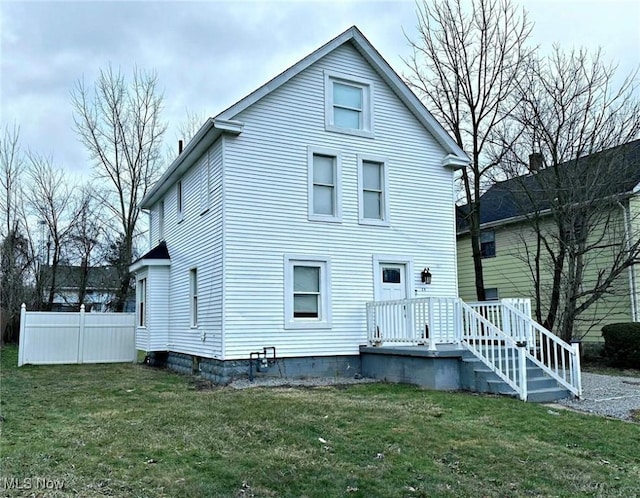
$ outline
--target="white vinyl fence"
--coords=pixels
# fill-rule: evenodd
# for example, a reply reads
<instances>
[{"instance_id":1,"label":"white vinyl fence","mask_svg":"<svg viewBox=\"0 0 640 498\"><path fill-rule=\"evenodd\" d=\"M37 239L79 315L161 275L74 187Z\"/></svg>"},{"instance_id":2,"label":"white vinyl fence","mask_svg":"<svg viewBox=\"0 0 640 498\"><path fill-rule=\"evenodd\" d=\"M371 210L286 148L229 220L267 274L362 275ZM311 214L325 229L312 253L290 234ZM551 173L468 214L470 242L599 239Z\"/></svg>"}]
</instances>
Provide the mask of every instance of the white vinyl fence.
<instances>
[{"instance_id":1,"label":"white vinyl fence","mask_svg":"<svg viewBox=\"0 0 640 498\"><path fill-rule=\"evenodd\" d=\"M27 364L54 364L132 362L136 360L137 354L135 347L135 313L85 313L83 304L80 312L27 312L24 303L21 309L18 367Z\"/></svg>"}]
</instances>

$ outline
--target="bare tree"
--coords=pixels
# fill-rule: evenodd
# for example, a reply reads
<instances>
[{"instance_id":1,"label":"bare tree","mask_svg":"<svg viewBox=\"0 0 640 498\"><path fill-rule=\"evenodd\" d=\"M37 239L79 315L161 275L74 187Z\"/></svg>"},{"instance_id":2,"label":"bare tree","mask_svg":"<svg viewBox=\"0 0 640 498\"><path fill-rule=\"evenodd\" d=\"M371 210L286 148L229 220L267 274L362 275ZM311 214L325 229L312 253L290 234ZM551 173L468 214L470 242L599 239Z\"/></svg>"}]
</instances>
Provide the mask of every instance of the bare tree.
<instances>
[{"instance_id":1,"label":"bare tree","mask_svg":"<svg viewBox=\"0 0 640 498\"><path fill-rule=\"evenodd\" d=\"M640 261L640 234L634 231L628 195L640 180L640 142L633 142L640 137L640 102L637 97L637 85L632 74L618 86L614 85L616 67L604 64L600 51L592 56L583 50L564 53L556 46L551 56L534 64L514 96L522 105L514 111L509 135L505 140L507 174L526 173L509 182L513 197L518 203L534 236L528 239L524 253L534 284L537 320L567 341L574 336L576 323L582 314L601 299L614 292L616 281L634 264Z\"/></svg>"},{"instance_id":2,"label":"bare tree","mask_svg":"<svg viewBox=\"0 0 640 498\"><path fill-rule=\"evenodd\" d=\"M101 263L104 255L100 248L104 245L104 232L105 228L103 207L95 190L91 184L84 184L75 199L74 214L74 223L69 236L69 252L72 259L78 263L79 267L78 280L77 284L78 288L77 303L81 306L85 301L91 268Z\"/></svg>"},{"instance_id":3,"label":"bare tree","mask_svg":"<svg viewBox=\"0 0 640 498\"><path fill-rule=\"evenodd\" d=\"M19 142L19 128L15 125L11 128L5 125L0 136L0 187L2 191L0 198L0 209L2 220L0 227L0 343L17 341L19 325L20 304L28 300L28 288L27 283L29 271L33 261L25 233L26 226L23 222L22 209L22 185L24 169L24 161Z\"/></svg>"},{"instance_id":4,"label":"bare tree","mask_svg":"<svg viewBox=\"0 0 640 498\"><path fill-rule=\"evenodd\" d=\"M72 100L76 130L94 162L97 177L108 181L112 186L110 194L103 199L105 206L117 220L122 237L122 257L119 261L120 286L117 295L115 310L122 311L131 286L131 280L128 267L132 260L135 236L140 212L138 204L159 175L161 142L167 126L159 120L164 99L157 89L157 75L135 69L130 85L120 72L110 67L101 71L93 90L88 89L82 80L77 83L72 93Z\"/></svg>"},{"instance_id":5,"label":"bare tree","mask_svg":"<svg viewBox=\"0 0 640 498\"><path fill-rule=\"evenodd\" d=\"M20 218L21 194L21 179L24 168L24 160L20 149L19 140L19 128L15 125L11 128L5 125L0 138L0 186L2 190L2 194L0 197L0 208L2 216L2 222L0 236L5 237L15 229Z\"/></svg>"},{"instance_id":6,"label":"bare tree","mask_svg":"<svg viewBox=\"0 0 640 498\"><path fill-rule=\"evenodd\" d=\"M459 146L469 154L472 160L471 165L462 171L462 180L468 213L477 297L481 300L485 299L480 242L480 196L488 175L501 158L490 161L485 153L492 142L492 134L513 110L515 104L508 97L526 72L532 51L527 45L532 26L524 11L519 12L506 0L471 0L467 13L460 0L442 0L434 2L424 0L417 12L419 35L416 41L409 40L413 49L413 56L405 62L409 71L407 82L424 100L427 107L454 137Z\"/></svg>"},{"instance_id":7,"label":"bare tree","mask_svg":"<svg viewBox=\"0 0 640 498\"><path fill-rule=\"evenodd\" d=\"M28 204L32 211L45 226L48 237L51 242L51 264L46 265L46 281L48 292L45 309L51 310L57 288L56 280L58 268L65 245L73 228L76 219L72 209L72 198L76 187L69 183L66 178L65 171L54 163L52 158L29 152L28 157L28 173L29 183L26 194Z\"/></svg>"}]
</instances>

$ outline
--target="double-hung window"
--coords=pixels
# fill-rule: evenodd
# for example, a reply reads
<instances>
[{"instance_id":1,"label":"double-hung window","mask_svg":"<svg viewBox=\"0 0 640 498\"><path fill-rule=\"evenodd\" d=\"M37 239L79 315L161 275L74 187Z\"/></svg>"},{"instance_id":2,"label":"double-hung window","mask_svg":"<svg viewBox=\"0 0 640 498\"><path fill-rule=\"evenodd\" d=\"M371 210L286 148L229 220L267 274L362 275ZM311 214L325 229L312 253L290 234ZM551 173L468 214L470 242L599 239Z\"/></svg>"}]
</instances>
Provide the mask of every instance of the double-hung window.
<instances>
[{"instance_id":1,"label":"double-hung window","mask_svg":"<svg viewBox=\"0 0 640 498\"><path fill-rule=\"evenodd\" d=\"M308 219L315 221L341 222L341 164L340 155L333 151L309 147L308 152Z\"/></svg>"},{"instance_id":2,"label":"double-hung window","mask_svg":"<svg viewBox=\"0 0 640 498\"><path fill-rule=\"evenodd\" d=\"M182 181L178 181L177 186L177 218L178 222L182 221L184 216L183 203L183 185Z\"/></svg>"},{"instance_id":3,"label":"double-hung window","mask_svg":"<svg viewBox=\"0 0 640 498\"><path fill-rule=\"evenodd\" d=\"M495 257L496 253L495 234L495 230L482 230L480 236L480 249L482 258L486 258Z\"/></svg>"},{"instance_id":4,"label":"double-hung window","mask_svg":"<svg viewBox=\"0 0 640 498\"><path fill-rule=\"evenodd\" d=\"M330 259L322 257L312 257L292 255L285 255L285 328L331 328L330 287Z\"/></svg>"},{"instance_id":5,"label":"double-hung window","mask_svg":"<svg viewBox=\"0 0 640 498\"><path fill-rule=\"evenodd\" d=\"M142 278L137 281L138 305L138 327L146 327L146 288L147 278Z\"/></svg>"},{"instance_id":6,"label":"double-hung window","mask_svg":"<svg viewBox=\"0 0 640 498\"><path fill-rule=\"evenodd\" d=\"M386 163L384 159L365 157L358 155L358 180L359 190L358 194L359 206L359 222L362 224L385 225L389 224L388 196Z\"/></svg>"},{"instance_id":7,"label":"double-hung window","mask_svg":"<svg viewBox=\"0 0 640 498\"><path fill-rule=\"evenodd\" d=\"M373 137L373 115L372 106L373 82L330 71L325 71L325 128L330 131Z\"/></svg>"},{"instance_id":8,"label":"double-hung window","mask_svg":"<svg viewBox=\"0 0 640 498\"><path fill-rule=\"evenodd\" d=\"M160 241L164 240L165 213L165 209L164 198L159 202L158 209L158 240Z\"/></svg>"},{"instance_id":9,"label":"double-hung window","mask_svg":"<svg viewBox=\"0 0 640 498\"><path fill-rule=\"evenodd\" d=\"M190 287L190 323L191 327L198 327L198 290L197 273L197 269L194 268L190 270L190 279L189 283Z\"/></svg>"}]
</instances>

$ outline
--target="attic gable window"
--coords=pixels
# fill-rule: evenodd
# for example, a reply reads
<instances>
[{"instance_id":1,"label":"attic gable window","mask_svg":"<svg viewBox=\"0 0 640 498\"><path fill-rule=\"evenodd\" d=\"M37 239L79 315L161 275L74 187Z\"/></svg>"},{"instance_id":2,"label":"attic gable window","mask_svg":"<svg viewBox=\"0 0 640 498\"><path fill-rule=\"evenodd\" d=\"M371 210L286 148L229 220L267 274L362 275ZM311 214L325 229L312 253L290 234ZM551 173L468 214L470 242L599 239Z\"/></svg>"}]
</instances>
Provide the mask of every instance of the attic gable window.
<instances>
[{"instance_id":1,"label":"attic gable window","mask_svg":"<svg viewBox=\"0 0 640 498\"><path fill-rule=\"evenodd\" d=\"M373 112L372 105L373 83L362 79L325 70L325 128L329 131L373 137Z\"/></svg>"}]
</instances>

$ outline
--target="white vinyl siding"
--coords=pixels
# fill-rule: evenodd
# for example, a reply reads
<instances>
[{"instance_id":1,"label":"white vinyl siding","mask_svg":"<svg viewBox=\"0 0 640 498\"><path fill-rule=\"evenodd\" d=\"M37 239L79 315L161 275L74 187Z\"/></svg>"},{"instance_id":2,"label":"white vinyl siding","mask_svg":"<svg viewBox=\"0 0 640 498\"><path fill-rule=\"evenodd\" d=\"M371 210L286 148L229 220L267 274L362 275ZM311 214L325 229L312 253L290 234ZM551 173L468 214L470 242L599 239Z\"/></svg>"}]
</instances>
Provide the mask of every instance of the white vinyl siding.
<instances>
[{"instance_id":1,"label":"white vinyl siding","mask_svg":"<svg viewBox=\"0 0 640 498\"><path fill-rule=\"evenodd\" d=\"M341 222L341 180L342 176L340 154L332 150L309 147L307 160L308 164L308 219L314 221Z\"/></svg>"},{"instance_id":2,"label":"white vinyl siding","mask_svg":"<svg viewBox=\"0 0 640 498\"><path fill-rule=\"evenodd\" d=\"M219 359L223 357L223 328L222 319L223 309L222 270L223 248L223 151L222 140L218 140L210 148L182 178L184 220L177 224L177 195L165 196L165 239L171 259L171 266L162 269L162 274L151 266L148 284L149 304L149 326L153 351L172 351L204 357ZM198 213L200 208L201 178L201 167L208 156L210 172L210 209L202 216L191 216L190 213ZM198 293L198 320L197 330L191 328L190 271L197 267ZM151 301L152 293L156 297Z\"/></svg>"},{"instance_id":3,"label":"white vinyl siding","mask_svg":"<svg viewBox=\"0 0 640 498\"><path fill-rule=\"evenodd\" d=\"M278 357L358 355L358 345L367 343L365 302L374 300L373 254L412 256L415 269L408 284L412 291L420 282L420 271L428 266L434 275L433 281L419 296L457 297L453 172L441 166L446 153L352 46L347 44L324 57L279 88L233 118L244 123L244 129L238 137L225 136L224 226L225 324L224 359L243 359L266 346L276 346ZM331 328L285 329L285 274L283 260L285 254L331 257ZM325 127L324 71L336 71L371 83L374 87L372 106L375 111L375 138L327 131ZM309 223L308 155L310 146L339 153L341 165L341 223ZM385 165L386 207L391 224L388 229L359 223L358 157L373 161L383 159Z\"/></svg>"},{"instance_id":4,"label":"white vinyl siding","mask_svg":"<svg viewBox=\"0 0 640 498\"><path fill-rule=\"evenodd\" d=\"M331 274L330 259L326 257L320 257L285 255L284 282L285 294L284 299L285 319L284 328L289 329L331 328Z\"/></svg>"},{"instance_id":5,"label":"white vinyl siding","mask_svg":"<svg viewBox=\"0 0 640 498\"><path fill-rule=\"evenodd\" d=\"M325 102L325 129L329 131L373 137L373 82L349 74L326 70L324 74Z\"/></svg>"},{"instance_id":6,"label":"white vinyl siding","mask_svg":"<svg viewBox=\"0 0 640 498\"><path fill-rule=\"evenodd\" d=\"M359 222L362 224L379 225L389 225L389 202L387 198L388 194L388 185L386 164L384 159L375 158L359 155L358 158L358 186Z\"/></svg>"}]
</instances>

